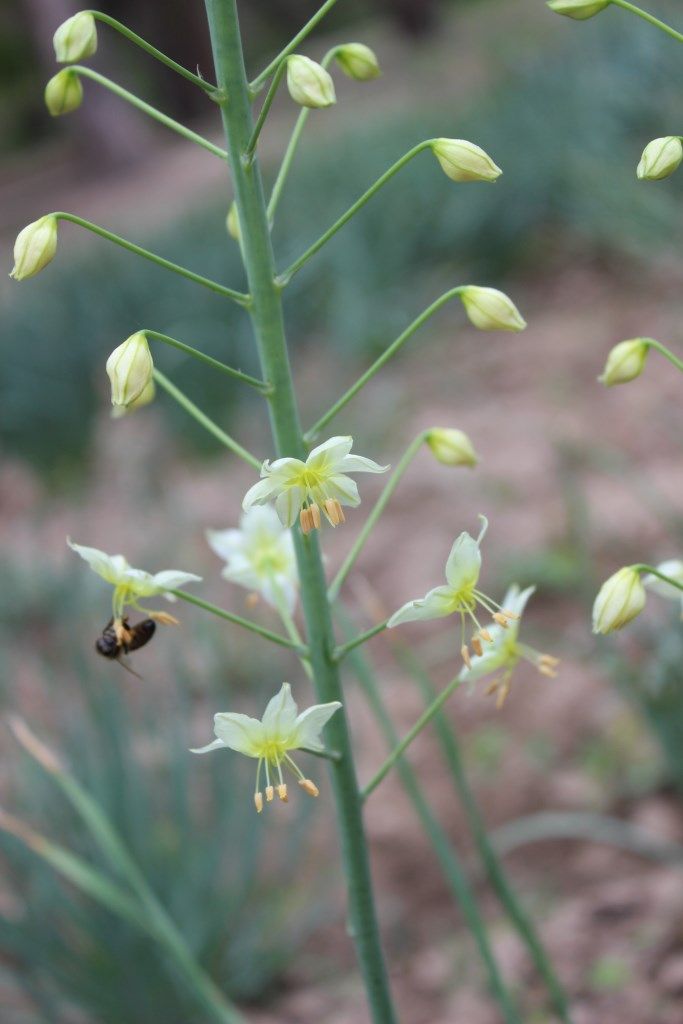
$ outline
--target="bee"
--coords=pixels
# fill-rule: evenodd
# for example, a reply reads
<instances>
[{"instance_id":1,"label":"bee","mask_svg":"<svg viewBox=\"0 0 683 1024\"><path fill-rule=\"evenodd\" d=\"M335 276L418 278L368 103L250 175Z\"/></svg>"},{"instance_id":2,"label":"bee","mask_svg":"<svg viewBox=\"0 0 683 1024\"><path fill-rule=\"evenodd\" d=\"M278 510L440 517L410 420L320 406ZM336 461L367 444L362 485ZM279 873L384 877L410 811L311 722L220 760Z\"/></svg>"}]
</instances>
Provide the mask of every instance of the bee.
<instances>
[{"instance_id":1,"label":"bee","mask_svg":"<svg viewBox=\"0 0 683 1024\"><path fill-rule=\"evenodd\" d=\"M122 655L128 654L145 646L152 638L156 629L156 622L150 618L145 619L131 626L126 617L114 624L114 619L110 619L95 643L95 649L102 656L108 659L117 661L128 671L137 676L121 659Z\"/></svg>"}]
</instances>

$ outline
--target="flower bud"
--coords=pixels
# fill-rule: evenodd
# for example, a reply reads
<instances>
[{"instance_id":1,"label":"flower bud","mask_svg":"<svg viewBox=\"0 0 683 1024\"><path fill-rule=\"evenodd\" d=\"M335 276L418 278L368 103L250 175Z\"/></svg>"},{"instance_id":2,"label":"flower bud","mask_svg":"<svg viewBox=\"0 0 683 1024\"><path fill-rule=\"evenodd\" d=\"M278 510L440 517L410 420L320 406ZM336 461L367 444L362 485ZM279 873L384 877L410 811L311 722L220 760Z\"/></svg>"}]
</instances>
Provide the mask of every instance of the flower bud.
<instances>
[{"instance_id":1,"label":"flower bud","mask_svg":"<svg viewBox=\"0 0 683 1024\"><path fill-rule=\"evenodd\" d=\"M641 338L637 338L618 343L609 353L602 375L597 379L606 386L611 386L626 383L633 380L640 375L644 368L649 349L647 342Z\"/></svg>"},{"instance_id":2,"label":"flower bud","mask_svg":"<svg viewBox=\"0 0 683 1024\"><path fill-rule=\"evenodd\" d=\"M148 343L144 332L137 332L126 340L111 353L106 364L106 371L111 381L111 398L114 417L119 417L151 401L154 397L153 362Z\"/></svg>"},{"instance_id":3,"label":"flower bud","mask_svg":"<svg viewBox=\"0 0 683 1024\"><path fill-rule=\"evenodd\" d=\"M438 462L450 466L463 466L474 467L479 461L469 437L461 430L450 428L432 428L427 434L425 439L427 444Z\"/></svg>"},{"instance_id":4,"label":"flower bud","mask_svg":"<svg viewBox=\"0 0 683 1024\"><path fill-rule=\"evenodd\" d=\"M570 17L579 20L585 20L599 13L608 6L611 0L547 0L547 6L556 13Z\"/></svg>"},{"instance_id":5,"label":"flower bud","mask_svg":"<svg viewBox=\"0 0 683 1024\"><path fill-rule=\"evenodd\" d=\"M366 45L359 43L349 43L338 48L335 54L336 59L343 72L349 77L359 81L367 81L381 76L381 70L375 53Z\"/></svg>"},{"instance_id":6,"label":"flower bud","mask_svg":"<svg viewBox=\"0 0 683 1024\"><path fill-rule=\"evenodd\" d=\"M57 244L57 218L51 214L42 217L21 230L15 242L14 249L14 266L9 276L18 281L32 277L45 267L54 257Z\"/></svg>"},{"instance_id":7,"label":"flower bud","mask_svg":"<svg viewBox=\"0 0 683 1024\"><path fill-rule=\"evenodd\" d=\"M604 582L595 600L593 607L593 633L606 634L624 627L642 611L646 601L646 593L638 571L633 567L624 567Z\"/></svg>"},{"instance_id":8,"label":"flower bud","mask_svg":"<svg viewBox=\"0 0 683 1024\"><path fill-rule=\"evenodd\" d=\"M446 175L456 182L483 181L494 181L502 174L502 170L498 167L483 149L476 145L465 140L441 138L432 141L431 147Z\"/></svg>"},{"instance_id":9,"label":"flower bud","mask_svg":"<svg viewBox=\"0 0 683 1024\"><path fill-rule=\"evenodd\" d=\"M233 201L230 206L226 219L226 227L229 235L235 240L239 242L241 239L241 231L237 207L235 202Z\"/></svg>"},{"instance_id":10,"label":"flower bud","mask_svg":"<svg viewBox=\"0 0 683 1024\"><path fill-rule=\"evenodd\" d=\"M312 108L324 108L336 103L336 98L334 84L330 75L322 66L309 58L302 55L294 54L287 59L287 86L293 100L302 106Z\"/></svg>"},{"instance_id":11,"label":"flower bud","mask_svg":"<svg viewBox=\"0 0 683 1024\"><path fill-rule=\"evenodd\" d=\"M637 168L637 177L641 180L660 180L669 176L679 167L683 158L683 146L679 137L673 136L668 136L655 139L648 143L643 152Z\"/></svg>"},{"instance_id":12,"label":"flower bud","mask_svg":"<svg viewBox=\"0 0 683 1024\"><path fill-rule=\"evenodd\" d=\"M70 69L64 68L49 80L45 88L44 96L47 109L52 116L57 116L72 112L81 105L83 97L83 88L78 74Z\"/></svg>"},{"instance_id":13,"label":"flower bud","mask_svg":"<svg viewBox=\"0 0 683 1024\"><path fill-rule=\"evenodd\" d=\"M499 290L487 287L465 286L460 295L467 315L474 326L481 330L523 331L527 324L510 298Z\"/></svg>"},{"instance_id":14,"label":"flower bud","mask_svg":"<svg viewBox=\"0 0 683 1024\"><path fill-rule=\"evenodd\" d=\"M91 56L97 51L97 32L95 19L88 11L82 11L69 18L59 26L54 35L53 40L56 58L59 63L76 63Z\"/></svg>"}]
</instances>

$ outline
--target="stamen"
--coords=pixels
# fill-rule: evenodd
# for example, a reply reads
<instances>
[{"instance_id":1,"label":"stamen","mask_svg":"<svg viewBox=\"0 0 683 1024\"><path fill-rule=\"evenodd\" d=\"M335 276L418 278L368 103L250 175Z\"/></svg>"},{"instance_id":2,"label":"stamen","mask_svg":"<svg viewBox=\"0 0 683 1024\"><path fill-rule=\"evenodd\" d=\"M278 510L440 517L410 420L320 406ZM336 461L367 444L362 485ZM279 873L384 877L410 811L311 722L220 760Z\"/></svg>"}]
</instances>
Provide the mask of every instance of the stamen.
<instances>
[{"instance_id":1,"label":"stamen","mask_svg":"<svg viewBox=\"0 0 683 1024\"><path fill-rule=\"evenodd\" d=\"M302 508L300 512L300 526L303 534L306 535L313 529L312 515L309 508Z\"/></svg>"},{"instance_id":2,"label":"stamen","mask_svg":"<svg viewBox=\"0 0 683 1024\"><path fill-rule=\"evenodd\" d=\"M335 527L345 522L345 517L340 502L336 499L329 498L324 501L323 506L328 519L332 526Z\"/></svg>"},{"instance_id":3,"label":"stamen","mask_svg":"<svg viewBox=\"0 0 683 1024\"><path fill-rule=\"evenodd\" d=\"M478 635L475 634L471 639L472 648L477 656L481 657L483 653L483 649L481 641Z\"/></svg>"},{"instance_id":4,"label":"stamen","mask_svg":"<svg viewBox=\"0 0 683 1024\"><path fill-rule=\"evenodd\" d=\"M468 669L472 668L471 667L471 659L469 651L467 644L463 644L460 651L463 661Z\"/></svg>"},{"instance_id":5,"label":"stamen","mask_svg":"<svg viewBox=\"0 0 683 1024\"><path fill-rule=\"evenodd\" d=\"M274 787L271 785L267 785L265 790L266 796L266 802L272 802L274 798Z\"/></svg>"},{"instance_id":6,"label":"stamen","mask_svg":"<svg viewBox=\"0 0 683 1024\"><path fill-rule=\"evenodd\" d=\"M258 593L254 592L248 594L245 600L245 604L247 608L252 609L258 605L260 599Z\"/></svg>"},{"instance_id":7,"label":"stamen","mask_svg":"<svg viewBox=\"0 0 683 1024\"><path fill-rule=\"evenodd\" d=\"M501 607L501 612L503 615L511 620L519 620L521 616L517 613Z\"/></svg>"},{"instance_id":8,"label":"stamen","mask_svg":"<svg viewBox=\"0 0 683 1024\"><path fill-rule=\"evenodd\" d=\"M261 813L263 809L263 797L262 793L257 791L254 795L254 802L257 813Z\"/></svg>"},{"instance_id":9,"label":"stamen","mask_svg":"<svg viewBox=\"0 0 683 1024\"><path fill-rule=\"evenodd\" d=\"M546 664L539 663L538 668L539 673L549 678L555 678L558 674L556 669Z\"/></svg>"},{"instance_id":10,"label":"stamen","mask_svg":"<svg viewBox=\"0 0 683 1024\"><path fill-rule=\"evenodd\" d=\"M544 664L554 668L558 667L560 663L560 659L556 657L546 654L541 654L539 657L539 664Z\"/></svg>"},{"instance_id":11,"label":"stamen","mask_svg":"<svg viewBox=\"0 0 683 1024\"><path fill-rule=\"evenodd\" d=\"M496 700L496 710L501 710L510 691L510 680L508 676L502 683L499 689Z\"/></svg>"},{"instance_id":12,"label":"stamen","mask_svg":"<svg viewBox=\"0 0 683 1024\"><path fill-rule=\"evenodd\" d=\"M319 794L319 790L317 786L311 780L307 778L303 778L299 780L299 784L304 791L309 795L316 798Z\"/></svg>"},{"instance_id":13,"label":"stamen","mask_svg":"<svg viewBox=\"0 0 683 1024\"><path fill-rule=\"evenodd\" d=\"M493 612L492 618L503 628L507 629L510 626L505 615L503 612Z\"/></svg>"},{"instance_id":14,"label":"stamen","mask_svg":"<svg viewBox=\"0 0 683 1024\"><path fill-rule=\"evenodd\" d=\"M172 615L163 611L150 611L146 613L150 616L149 617L163 625L180 625L179 620Z\"/></svg>"},{"instance_id":15,"label":"stamen","mask_svg":"<svg viewBox=\"0 0 683 1024\"><path fill-rule=\"evenodd\" d=\"M484 628L480 628L479 634L485 641L489 643L493 643L494 639L490 632Z\"/></svg>"},{"instance_id":16,"label":"stamen","mask_svg":"<svg viewBox=\"0 0 683 1024\"><path fill-rule=\"evenodd\" d=\"M282 783L277 786L277 792L279 797L282 802L288 802L287 785L284 783Z\"/></svg>"},{"instance_id":17,"label":"stamen","mask_svg":"<svg viewBox=\"0 0 683 1024\"><path fill-rule=\"evenodd\" d=\"M315 503L312 503L310 507L310 512L314 529L320 529L321 523L319 506Z\"/></svg>"},{"instance_id":18,"label":"stamen","mask_svg":"<svg viewBox=\"0 0 683 1024\"><path fill-rule=\"evenodd\" d=\"M128 644L131 639L131 635L124 625L123 620L118 618L114 621L113 626L117 641L119 645Z\"/></svg>"}]
</instances>

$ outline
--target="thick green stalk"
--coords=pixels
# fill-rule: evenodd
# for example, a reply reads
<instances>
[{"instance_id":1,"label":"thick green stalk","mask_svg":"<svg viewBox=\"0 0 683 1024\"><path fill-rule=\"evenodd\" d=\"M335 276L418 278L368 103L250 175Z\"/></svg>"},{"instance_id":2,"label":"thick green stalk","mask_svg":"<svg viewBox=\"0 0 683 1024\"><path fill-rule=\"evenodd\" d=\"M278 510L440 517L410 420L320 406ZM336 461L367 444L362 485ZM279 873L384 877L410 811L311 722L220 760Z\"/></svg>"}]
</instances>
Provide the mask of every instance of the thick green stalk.
<instances>
[{"instance_id":1,"label":"thick green stalk","mask_svg":"<svg viewBox=\"0 0 683 1024\"><path fill-rule=\"evenodd\" d=\"M211 35L218 86L228 99L221 105L241 229L244 260L252 299L250 310L263 376L274 389L268 400L275 448L278 456L306 457L286 346L280 286L275 282L275 268L258 159L245 163L243 156L253 132L253 119L243 57L235 0L205 0ZM330 767L335 798L345 874L347 879L350 929L356 946L374 1024L394 1024L395 1018L380 941L355 767L347 718L343 707L326 728L329 743L342 757ZM343 699L339 671L332 657L334 637L319 546L315 534L304 537L297 528L294 534L303 605L309 641L310 656L318 699L324 702Z\"/></svg>"},{"instance_id":2,"label":"thick green stalk","mask_svg":"<svg viewBox=\"0 0 683 1024\"><path fill-rule=\"evenodd\" d=\"M147 339L157 340L186 354L233 378L249 385L262 392L266 392L269 387L267 383L231 367L196 349L165 334L150 329L142 329L141 333L145 335Z\"/></svg>"},{"instance_id":3,"label":"thick green stalk","mask_svg":"<svg viewBox=\"0 0 683 1024\"><path fill-rule=\"evenodd\" d=\"M198 597L180 590L169 591L178 598L203 609L233 624L238 625L280 646L290 648L303 657L307 656L307 649L298 636L290 639L249 620L232 613Z\"/></svg>"}]
</instances>

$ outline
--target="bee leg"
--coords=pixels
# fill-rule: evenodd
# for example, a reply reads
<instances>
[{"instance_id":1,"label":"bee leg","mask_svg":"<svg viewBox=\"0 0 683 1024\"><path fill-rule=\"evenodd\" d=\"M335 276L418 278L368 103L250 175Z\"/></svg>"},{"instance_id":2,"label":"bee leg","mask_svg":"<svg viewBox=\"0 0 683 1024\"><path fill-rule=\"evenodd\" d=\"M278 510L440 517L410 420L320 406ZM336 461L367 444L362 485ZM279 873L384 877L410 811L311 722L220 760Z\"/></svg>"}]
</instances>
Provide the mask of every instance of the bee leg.
<instances>
[{"instance_id":1,"label":"bee leg","mask_svg":"<svg viewBox=\"0 0 683 1024\"><path fill-rule=\"evenodd\" d=\"M118 664L126 671L130 674L134 676L138 679L142 681L143 677L135 671L125 662L121 656L117 660Z\"/></svg>"}]
</instances>

